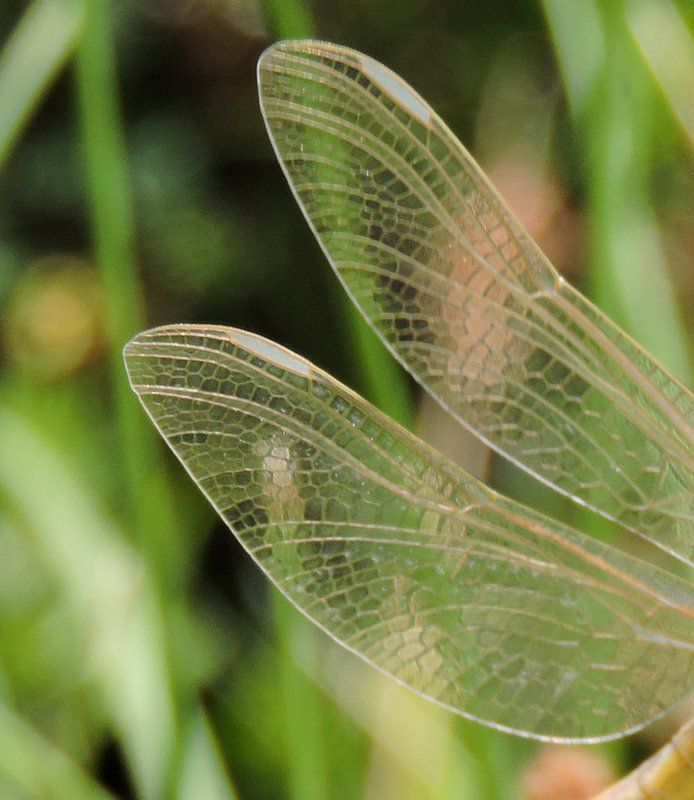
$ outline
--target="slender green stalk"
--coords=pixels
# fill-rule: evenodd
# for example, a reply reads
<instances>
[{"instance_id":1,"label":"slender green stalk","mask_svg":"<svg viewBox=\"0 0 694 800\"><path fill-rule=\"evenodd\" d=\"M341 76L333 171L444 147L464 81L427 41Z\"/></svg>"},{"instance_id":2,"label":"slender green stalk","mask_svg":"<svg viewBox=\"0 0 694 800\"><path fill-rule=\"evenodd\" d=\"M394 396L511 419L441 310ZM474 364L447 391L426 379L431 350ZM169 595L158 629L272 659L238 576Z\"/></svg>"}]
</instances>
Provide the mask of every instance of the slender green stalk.
<instances>
[{"instance_id":1,"label":"slender green stalk","mask_svg":"<svg viewBox=\"0 0 694 800\"><path fill-rule=\"evenodd\" d=\"M106 295L112 390L119 451L125 478L123 501L128 525L151 568L152 596L150 625L162 634L162 660L168 662L164 617L166 594L161 591L176 573L170 561L177 537L173 521L168 515L172 506L161 471L157 467L153 432L128 386L121 354L123 344L143 326L143 303L136 266L134 217L123 127L119 105L112 26L112 5L109 0L89 0L76 63L77 94L86 171L87 198L96 261L101 271ZM135 778L146 798L160 797L174 757L165 752L153 778L151 769L141 768ZM172 750L177 747L178 736L175 704L166 708L173 727ZM131 746L137 741L137 732L125 729L124 736ZM130 761L137 774L137 753L132 751Z\"/></svg>"},{"instance_id":2,"label":"slender green stalk","mask_svg":"<svg viewBox=\"0 0 694 800\"><path fill-rule=\"evenodd\" d=\"M83 22L84 4L81 0L35 0L27 8L0 54L0 166L4 163L44 93L72 55Z\"/></svg>"},{"instance_id":3,"label":"slender green stalk","mask_svg":"<svg viewBox=\"0 0 694 800\"><path fill-rule=\"evenodd\" d=\"M160 473L155 467L153 432L128 386L121 354L124 343L144 326L143 302L136 265L134 218L125 144L119 105L111 19L112 9L109 0L89 0L83 35L79 48L76 69L82 143L85 156L88 202L96 261L102 273L105 290L115 417L121 457L126 478L125 505L136 537L161 576L167 575L166 558L171 546L166 543L175 538L173 519L163 516L170 507Z\"/></svg>"},{"instance_id":4,"label":"slender green stalk","mask_svg":"<svg viewBox=\"0 0 694 800\"><path fill-rule=\"evenodd\" d=\"M285 742L288 759L288 796L297 800L322 800L330 796L327 771L328 755L325 750L325 709L313 685L301 674L296 665L296 656L292 655L293 651L300 650L306 658L306 650L313 647L313 631L309 629L309 623L299 615L278 592L273 592L274 610L281 652L279 662L279 683L283 690Z\"/></svg>"}]
</instances>

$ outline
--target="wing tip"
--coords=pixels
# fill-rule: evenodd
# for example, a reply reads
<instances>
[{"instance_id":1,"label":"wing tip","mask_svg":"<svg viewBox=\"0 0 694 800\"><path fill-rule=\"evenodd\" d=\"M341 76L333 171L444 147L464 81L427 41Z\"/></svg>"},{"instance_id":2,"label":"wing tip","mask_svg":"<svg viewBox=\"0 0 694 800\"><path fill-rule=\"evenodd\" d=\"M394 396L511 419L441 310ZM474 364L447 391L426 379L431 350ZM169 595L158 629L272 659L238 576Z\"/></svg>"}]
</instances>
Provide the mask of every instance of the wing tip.
<instances>
[{"instance_id":1,"label":"wing tip","mask_svg":"<svg viewBox=\"0 0 694 800\"><path fill-rule=\"evenodd\" d=\"M283 57L287 55L310 55L324 57L337 57L360 66L365 58L370 62L375 60L350 47L325 40L310 38L298 38L296 39L284 39L278 40L269 45L259 56L256 67L257 82L262 106L262 100L265 93L262 77L273 71L279 71ZM374 62L382 69L387 69L378 62Z\"/></svg>"},{"instance_id":2,"label":"wing tip","mask_svg":"<svg viewBox=\"0 0 694 800\"><path fill-rule=\"evenodd\" d=\"M157 339L187 332L201 331L212 326L205 326L182 323L174 323L151 327L139 332L130 338L124 345L122 351L122 356L125 368L132 390L137 394L137 387L133 380L133 369L137 360L142 356L144 348L155 343Z\"/></svg>"},{"instance_id":3,"label":"wing tip","mask_svg":"<svg viewBox=\"0 0 694 800\"><path fill-rule=\"evenodd\" d=\"M263 71L271 69L274 61L276 63L280 60L278 55L289 53L299 53L313 50L326 49L330 43L321 40L309 38L298 38L296 39L281 39L274 42L265 48L259 57L257 63L257 71L258 83L260 87L260 78Z\"/></svg>"}]
</instances>

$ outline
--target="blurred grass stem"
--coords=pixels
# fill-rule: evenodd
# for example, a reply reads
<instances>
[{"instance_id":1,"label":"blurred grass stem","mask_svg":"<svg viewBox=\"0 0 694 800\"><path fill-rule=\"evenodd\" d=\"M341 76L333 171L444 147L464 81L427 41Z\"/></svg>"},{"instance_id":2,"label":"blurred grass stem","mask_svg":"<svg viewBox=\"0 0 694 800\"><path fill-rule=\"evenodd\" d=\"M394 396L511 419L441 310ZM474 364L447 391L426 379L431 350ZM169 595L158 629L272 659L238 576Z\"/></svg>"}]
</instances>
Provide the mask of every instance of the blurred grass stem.
<instances>
[{"instance_id":1,"label":"blurred grass stem","mask_svg":"<svg viewBox=\"0 0 694 800\"><path fill-rule=\"evenodd\" d=\"M167 546L163 537L174 538L173 522L165 512L172 505L167 502L160 474L155 470L153 433L129 389L121 356L122 348L126 341L144 326L143 300L136 265L134 216L123 129L118 101L118 90L112 28L112 9L109 0L89 0L76 66L78 98L87 182L87 198L96 260L102 274L107 302L107 319L111 370L117 431L126 480L126 509L137 537L161 576L167 575L165 557Z\"/></svg>"},{"instance_id":2,"label":"blurred grass stem","mask_svg":"<svg viewBox=\"0 0 694 800\"><path fill-rule=\"evenodd\" d=\"M79 0L34 0L27 8L0 54L0 167L3 165L44 93L72 55L83 21L85 4Z\"/></svg>"}]
</instances>

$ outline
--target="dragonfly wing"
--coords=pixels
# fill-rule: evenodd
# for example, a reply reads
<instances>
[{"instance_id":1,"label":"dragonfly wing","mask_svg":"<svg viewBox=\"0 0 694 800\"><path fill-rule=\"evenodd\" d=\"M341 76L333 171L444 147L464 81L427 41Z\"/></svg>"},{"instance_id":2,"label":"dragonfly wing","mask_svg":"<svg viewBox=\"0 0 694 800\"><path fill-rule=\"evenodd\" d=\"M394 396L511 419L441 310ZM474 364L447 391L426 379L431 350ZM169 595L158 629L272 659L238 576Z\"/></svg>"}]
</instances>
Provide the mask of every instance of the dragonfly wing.
<instances>
[{"instance_id":1,"label":"dragonfly wing","mask_svg":"<svg viewBox=\"0 0 694 800\"><path fill-rule=\"evenodd\" d=\"M131 384L161 434L252 557L295 605L339 642L416 691L467 716L507 730L532 736L574 740L609 738L647 723L687 693L694 683L693 590L687 583L500 497L316 367L277 345L243 331L209 326L169 326L140 334L127 345L124 355Z\"/></svg>"},{"instance_id":2,"label":"dragonfly wing","mask_svg":"<svg viewBox=\"0 0 694 800\"><path fill-rule=\"evenodd\" d=\"M694 558L694 472L692 452L694 397L595 307L563 281L503 202L471 157L427 103L395 74L371 58L349 49L316 42L284 42L269 48L258 63L261 104L271 138L294 193L325 252L354 301L400 362L459 420L504 455L556 489L643 536L690 564Z\"/></svg>"}]
</instances>

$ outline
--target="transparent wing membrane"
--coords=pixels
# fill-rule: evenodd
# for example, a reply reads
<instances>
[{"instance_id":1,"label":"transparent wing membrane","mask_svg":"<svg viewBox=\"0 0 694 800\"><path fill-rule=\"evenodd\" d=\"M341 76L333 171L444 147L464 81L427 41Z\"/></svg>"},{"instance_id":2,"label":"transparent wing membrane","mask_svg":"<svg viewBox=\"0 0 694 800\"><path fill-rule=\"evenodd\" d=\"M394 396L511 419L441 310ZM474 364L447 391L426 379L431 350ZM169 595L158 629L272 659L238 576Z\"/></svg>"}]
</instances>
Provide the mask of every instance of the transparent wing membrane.
<instances>
[{"instance_id":1,"label":"transparent wing membrane","mask_svg":"<svg viewBox=\"0 0 694 800\"><path fill-rule=\"evenodd\" d=\"M141 334L126 346L125 358L131 384L158 429L213 505L268 576L302 611L342 644L416 691L470 717L519 734L569 740L609 738L638 727L657 716L691 690L694 676L694 592L688 583L497 495L323 372L278 345L243 331L207 326L169 326Z\"/></svg>"},{"instance_id":2,"label":"transparent wing membrane","mask_svg":"<svg viewBox=\"0 0 694 800\"><path fill-rule=\"evenodd\" d=\"M212 504L267 575L304 613L342 644L419 693L476 720L519 734L561 740L596 740L616 737L645 725L690 692L694 683L694 588L690 582L601 543L495 493L298 355L248 332L211 326L167 326L140 334L126 346L125 358L131 384L158 429ZM291 186L327 256L353 299L396 357L445 408L492 446L545 482L691 564L694 560L694 398L605 316L561 279L501 200L469 155L428 105L393 72L356 51L317 42L288 42L269 48L258 65L261 102L270 135Z\"/></svg>"},{"instance_id":3,"label":"transparent wing membrane","mask_svg":"<svg viewBox=\"0 0 694 800\"><path fill-rule=\"evenodd\" d=\"M268 130L291 186L325 252L354 301L397 358L458 419L496 449L546 483L692 564L694 557L694 470L692 459L694 400L691 394L587 300L563 281L507 208L471 157L429 106L395 74L368 57L346 48L314 42L283 42L267 50L259 64L259 89Z\"/></svg>"}]
</instances>

